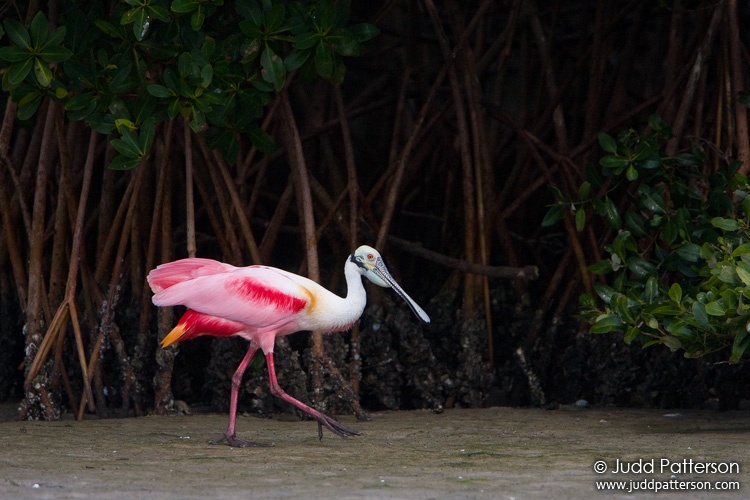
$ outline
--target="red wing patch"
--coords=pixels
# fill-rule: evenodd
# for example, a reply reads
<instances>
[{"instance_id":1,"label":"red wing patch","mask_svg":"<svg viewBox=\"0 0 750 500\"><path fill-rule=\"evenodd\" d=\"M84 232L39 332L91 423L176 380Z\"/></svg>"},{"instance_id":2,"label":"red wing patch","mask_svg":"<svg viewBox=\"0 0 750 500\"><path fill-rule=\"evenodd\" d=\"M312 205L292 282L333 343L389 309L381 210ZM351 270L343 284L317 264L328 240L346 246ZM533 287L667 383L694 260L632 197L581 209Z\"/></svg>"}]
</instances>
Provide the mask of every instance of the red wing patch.
<instances>
[{"instance_id":1,"label":"red wing patch","mask_svg":"<svg viewBox=\"0 0 750 500\"><path fill-rule=\"evenodd\" d=\"M263 305L272 305L278 310L282 312L295 313L303 309L308 304L304 299L282 292L274 288L267 286L262 282L248 278L237 278L229 281L228 286L239 294L243 299Z\"/></svg>"},{"instance_id":2,"label":"red wing patch","mask_svg":"<svg viewBox=\"0 0 750 500\"><path fill-rule=\"evenodd\" d=\"M201 313L188 309L181 319L179 323L186 325L188 330L221 337L230 336L236 334L245 327L240 323Z\"/></svg>"},{"instance_id":3,"label":"red wing patch","mask_svg":"<svg viewBox=\"0 0 750 500\"><path fill-rule=\"evenodd\" d=\"M172 343L191 339L199 336L206 335L221 337L228 337L236 334L244 329L244 325L240 323L209 315L188 309L182 317L175 328L163 341L163 345L166 346Z\"/></svg>"}]
</instances>

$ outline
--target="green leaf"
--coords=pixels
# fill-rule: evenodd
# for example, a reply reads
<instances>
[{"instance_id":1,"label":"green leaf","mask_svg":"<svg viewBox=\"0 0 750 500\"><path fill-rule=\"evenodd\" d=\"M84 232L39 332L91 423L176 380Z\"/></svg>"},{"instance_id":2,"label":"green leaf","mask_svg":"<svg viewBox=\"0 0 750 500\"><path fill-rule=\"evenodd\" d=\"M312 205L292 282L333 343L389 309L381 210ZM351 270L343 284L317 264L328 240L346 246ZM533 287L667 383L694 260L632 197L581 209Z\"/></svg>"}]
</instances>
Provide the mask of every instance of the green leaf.
<instances>
[{"instance_id":1,"label":"green leaf","mask_svg":"<svg viewBox=\"0 0 750 500\"><path fill-rule=\"evenodd\" d=\"M623 322L631 325L636 322L635 315L640 308L633 307L637 304L624 295L621 294L614 297L610 305L612 309Z\"/></svg>"},{"instance_id":2,"label":"green leaf","mask_svg":"<svg viewBox=\"0 0 750 500\"><path fill-rule=\"evenodd\" d=\"M607 134L603 132L599 132L598 136L598 140L601 148L606 152L612 154L617 154L617 144L614 138Z\"/></svg>"},{"instance_id":3,"label":"green leaf","mask_svg":"<svg viewBox=\"0 0 750 500\"><path fill-rule=\"evenodd\" d=\"M677 350L683 347L681 341L677 338L673 336L666 335L659 338L660 342L668 347L673 351Z\"/></svg>"},{"instance_id":4,"label":"green leaf","mask_svg":"<svg viewBox=\"0 0 750 500\"><path fill-rule=\"evenodd\" d=\"M554 225L558 223L564 217L565 211L565 206L557 204L550 207L546 213L541 223L541 227L549 227Z\"/></svg>"},{"instance_id":5,"label":"green leaf","mask_svg":"<svg viewBox=\"0 0 750 500\"><path fill-rule=\"evenodd\" d=\"M696 154L687 152L679 154L675 157L678 165L686 167L696 167L700 166L703 162L701 157Z\"/></svg>"},{"instance_id":6,"label":"green leaf","mask_svg":"<svg viewBox=\"0 0 750 500\"><path fill-rule=\"evenodd\" d=\"M132 9L124 13L120 21L121 25L133 24L132 30L136 40L141 41L146 37L151 24L151 19L147 11L144 7L137 7L139 8Z\"/></svg>"},{"instance_id":7,"label":"green leaf","mask_svg":"<svg viewBox=\"0 0 750 500\"><path fill-rule=\"evenodd\" d=\"M155 117L151 116L145 120L141 125L140 129L139 146L141 152L144 153L148 151L152 145L155 133Z\"/></svg>"},{"instance_id":8,"label":"green leaf","mask_svg":"<svg viewBox=\"0 0 750 500\"><path fill-rule=\"evenodd\" d=\"M679 283L673 283L669 290L669 296L671 300L678 304L680 304L682 300L682 289Z\"/></svg>"},{"instance_id":9,"label":"green leaf","mask_svg":"<svg viewBox=\"0 0 750 500\"><path fill-rule=\"evenodd\" d=\"M680 308L670 304L664 305L658 305L652 308L648 308L648 313L654 316L677 316L682 314L683 310Z\"/></svg>"},{"instance_id":10,"label":"green leaf","mask_svg":"<svg viewBox=\"0 0 750 500\"><path fill-rule=\"evenodd\" d=\"M181 110L181 104L179 99L175 99L169 103L167 109L167 114L170 119L174 119L180 114Z\"/></svg>"},{"instance_id":11,"label":"green leaf","mask_svg":"<svg viewBox=\"0 0 750 500\"><path fill-rule=\"evenodd\" d=\"M286 9L284 4L280 3L274 3L269 11L265 15L264 23L267 33L276 33L281 30L286 16Z\"/></svg>"},{"instance_id":12,"label":"green leaf","mask_svg":"<svg viewBox=\"0 0 750 500\"><path fill-rule=\"evenodd\" d=\"M72 97L65 102L66 116L72 121L79 121L83 120L96 110L97 102L90 93L84 93Z\"/></svg>"},{"instance_id":13,"label":"green leaf","mask_svg":"<svg viewBox=\"0 0 750 500\"><path fill-rule=\"evenodd\" d=\"M193 107L189 108L190 114L189 123L191 130L197 133L202 132L206 124L206 120L205 113Z\"/></svg>"},{"instance_id":14,"label":"green leaf","mask_svg":"<svg viewBox=\"0 0 750 500\"><path fill-rule=\"evenodd\" d=\"M42 48L47 40L49 34L48 27L48 20L42 11L38 11L32 20L29 27L29 33L33 46L38 49Z\"/></svg>"},{"instance_id":15,"label":"green leaf","mask_svg":"<svg viewBox=\"0 0 750 500\"><path fill-rule=\"evenodd\" d=\"M141 160L138 158L129 158L122 155L117 155L109 165L108 168L112 170L129 170L138 166Z\"/></svg>"},{"instance_id":16,"label":"green leaf","mask_svg":"<svg viewBox=\"0 0 750 500\"><path fill-rule=\"evenodd\" d=\"M700 258L701 254L701 247L694 243L689 242L675 249L675 252L683 259L689 262L698 262Z\"/></svg>"},{"instance_id":17,"label":"green leaf","mask_svg":"<svg viewBox=\"0 0 750 500\"><path fill-rule=\"evenodd\" d=\"M744 243L736 247L732 252L731 256L734 258L741 257L746 255L750 255L750 244Z\"/></svg>"},{"instance_id":18,"label":"green leaf","mask_svg":"<svg viewBox=\"0 0 750 500\"><path fill-rule=\"evenodd\" d=\"M131 158L139 159L141 155L138 149L137 145L131 143L130 141L122 139L114 139L109 142L115 150L122 155L126 157Z\"/></svg>"},{"instance_id":19,"label":"green leaf","mask_svg":"<svg viewBox=\"0 0 750 500\"><path fill-rule=\"evenodd\" d=\"M31 40L28 32L24 26L13 18L7 18L4 22L5 30L11 41L23 49L29 52L32 50Z\"/></svg>"},{"instance_id":20,"label":"green leaf","mask_svg":"<svg viewBox=\"0 0 750 500\"><path fill-rule=\"evenodd\" d=\"M136 124L131 123L126 119L115 120L118 130L121 134L122 140L126 142L130 147L134 148L137 153L137 156L142 156L143 151L140 147L138 136L135 132ZM118 122L124 123L122 125L118 124Z\"/></svg>"},{"instance_id":21,"label":"green leaf","mask_svg":"<svg viewBox=\"0 0 750 500\"><path fill-rule=\"evenodd\" d=\"M197 8L199 4L199 0L173 0L170 8L174 12L181 14L187 14L193 12Z\"/></svg>"},{"instance_id":22,"label":"green leaf","mask_svg":"<svg viewBox=\"0 0 750 500\"><path fill-rule=\"evenodd\" d=\"M161 85L155 84L151 84L146 87L149 94L159 98L169 98L174 96L173 91Z\"/></svg>"},{"instance_id":23,"label":"green leaf","mask_svg":"<svg viewBox=\"0 0 750 500\"><path fill-rule=\"evenodd\" d=\"M627 158L621 158L611 154L603 156L598 163L603 167L609 169L618 169L626 167L630 162Z\"/></svg>"},{"instance_id":24,"label":"green leaf","mask_svg":"<svg viewBox=\"0 0 750 500\"><path fill-rule=\"evenodd\" d=\"M586 216L585 210L581 209L580 209L576 211L575 218L575 223L576 229L579 233L580 232L585 228Z\"/></svg>"},{"instance_id":25,"label":"green leaf","mask_svg":"<svg viewBox=\"0 0 750 500\"><path fill-rule=\"evenodd\" d=\"M316 24L321 31L329 31L334 27L337 15L337 10L335 5L332 0L321 0L318 6L316 14Z\"/></svg>"},{"instance_id":26,"label":"green leaf","mask_svg":"<svg viewBox=\"0 0 750 500\"><path fill-rule=\"evenodd\" d=\"M25 61L13 64L7 69L6 76L10 85L15 86L22 82L30 72L34 64L35 58L30 58Z\"/></svg>"},{"instance_id":27,"label":"green leaf","mask_svg":"<svg viewBox=\"0 0 750 500\"><path fill-rule=\"evenodd\" d=\"M213 77L213 67L209 64L207 64L202 67L201 72L201 84L203 87L207 87L211 84Z\"/></svg>"},{"instance_id":28,"label":"green leaf","mask_svg":"<svg viewBox=\"0 0 750 500\"><path fill-rule=\"evenodd\" d=\"M598 262L594 264L587 266L587 269L591 272L595 274L601 275L609 273L613 270L611 260L607 259L603 259Z\"/></svg>"},{"instance_id":29,"label":"green leaf","mask_svg":"<svg viewBox=\"0 0 750 500\"><path fill-rule=\"evenodd\" d=\"M724 316L726 312L726 308L721 302L717 301L712 301L707 303L705 307L706 314L713 316Z\"/></svg>"},{"instance_id":30,"label":"green leaf","mask_svg":"<svg viewBox=\"0 0 750 500\"><path fill-rule=\"evenodd\" d=\"M321 41L321 36L318 32L314 31L307 31L309 32L302 33L294 37L294 47L299 50L303 50L311 48Z\"/></svg>"},{"instance_id":31,"label":"green leaf","mask_svg":"<svg viewBox=\"0 0 750 500\"><path fill-rule=\"evenodd\" d=\"M698 326L705 329L709 325L707 312L704 304L696 300L693 304L692 308L693 316Z\"/></svg>"},{"instance_id":32,"label":"green leaf","mask_svg":"<svg viewBox=\"0 0 750 500\"><path fill-rule=\"evenodd\" d=\"M245 34L254 39L259 40L265 36L259 24L249 19L245 19L239 23L240 30Z\"/></svg>"},{"instance_id":33,"label":"green leaf","mask_svg":"<svg viewBox=\"0 0 750 500\"><path fill-rule=\"evenodd\" d=\"M730 359L730 363L737 363L740 361L744 354L750 346L750 334L748 334L748 329L750 329L750 324L748 324L744 330L739 330L734 339Z\"/></svg>"},{"instance_id":34,"label":"green leaf","mask_svg":"<svg viewBox=\"0 0 750 500\"><path fill-rule=\"evenodd\" d=\"M34 74L39 85L46 88L50 86L53 77L51 69L47 64L42 61L38 59L34 59Z\"/></svg>"},{"instance_id":35,"label":"green leaf","mask_svg":"<svg viewBox=\"0 0 750 500\"><path fill-rule=\"evenodd\" d=\"M608 304L612 301L614 297L615 297L621 294L615 290L615 289L605 284L601 283L595 283L593 286L594 290L604 302Z\"/></svg>"},{"instance_id":36,"label":"green leaf","mask_svg":"<svg viewBox=\"0 0 750 500\"><path fill-rule=\"evenodd\" d=\"M57 45L45 47L37 56L47 63L56 63L68 60L72 55L72 51L64 47Z\"/></svg>"},{"instance_id":37,"label":"green leaf","mask_svg":"<svg viewBox=\"0 0 750 500\"><path fill-rule=\"evenodd\" d=\"M619 257L622 262L627 261L628 257L628 250L635 250L636 246L631 234L627 231L620 231L612 242L611 251Z\"/></svg>"},{"instance_id":38,"label":"green leaf","mask_svg":"<svg viewBox=\"0 0 750 500\"><path fill-rule=\"evenodd\" d=\"M604 200L603 207L603 215L612 228L616 229L620 229L622 226L622 220L620 216L619 210L615 204L612 199L607 196Z\"/></svg>"},{"instance_id":39,"label":"green leaf","mask_svg":"<svg viewBox=\"0 0 750 500\"><path fill-rule=\"evenodd\" d=\"M28 51L16 46L7 46L3 47L0 47L0 60L11 62L19 62L24 61L28 59L32 56Z\"/></svg>"},{"instance_id":40,"label":"green leaf","mask_svg":"<svg viewBox=\"0 0 750 500\"><path fill-rule=\"evenodd\" d=\"M206 13L205 9L203 5L199 5L197 9L192 13L190 20L191 28L195 31L200 30L203 25L205 21Z\"/></svg>"},{"instance_id":41,"label":"green leaf","mask_svg":"<svg viewBox=\"0 0 750 500\"><path fill-rule=\"evenodd\" d=\"M715 217L711 220L711 224L715 227L719 228L726 231L734 231L738 230L739 226L738 221L734 219L725 218L719 217Z\"/></svg>"},{"instance_id":42,"label":"green leaf","mask_svg":"<svg viewBox=\"0 0 750 500\"><path fill-rule=\"evenodd\" d=\"M357 41L354 38L347 28L337 28L325 37L325 41L329 43L335 52L345 56L355 56L360 54L362 50L361 44Z\"/></svg>"},{"instance_id":43,"label":"green leaf","mask_svg":"<svg viewBox=\"0 0 750 500\"><path fill-rule=\"evenodd\" d=\"M735 270L738 276L743 283L746 287L750 287L750 272L749 272L745 269L741 267L737 266Z\"/></svg>"},{"instance_id":44,"label":"green leaf","mask_svg":"<svg viewBox=\"0 0 750 500\"><path fill-rule=\"evenodd\" d=\"M742 210L745 215L746 221L750 219L750 196L746 196L742 201Z\"/></svg>"},{"instance_id":45,"label":"green leaf","mask_svg":"<svg viewBox=\"0 0 750 500\"><path fill-rule=\"evenodd\" d=\"M677 225L677 221L673 218L667 218L662 227L662 232L660 238L669 245L673 245L675 241L679 235L679 229ZM654 224L658 221L664 221L660 216L653 216L651 219L651 223Z\"/></svg>"},{"instance_id":46,"label":"green leaf","mask_svg":"<svg viewBox=\"0 0 750 500\"><path fill-rule=\"evenodd\" d=\"M651 170L656 169L662 167L663 163L662 157L657 153L654 154L643 159L638 162L638 166L642 169Z\"/></svg>"},{"instance_id":47,"label":"green leaf","mask_svg":"<svg viewBox=\"0 0 750 500\"><path fill-rule=\"evenodd\" d=\"M170 17L169 12L166 8L157 4L153 3L149 5L149 10L151 17L158 20L166 23L170 21Z\"/></svg>"},{"instance_id":48,"label":"green leaf","mask_svg":"<svg viewBox=\"0 0 750 500\"><path fill-rule=\"evenodd\" d=\"M623 339L626 344L631 344L633 340L637 339L638 335L639 337L640 332L639 328L635 326L634 326L630 328L629 328L626 334Z\"/></svg>"},{"instance_id":49,"label":"green leaf","mask_svg":"<svg viewBox=\"0 0 750 500\"><path fill-rule=\"evenodd\" d=\"M34 89L23 97L19 102L17 117L20 120L26 120L30 118L34 115L42 101L43 93L35 89Z\"/></svg>"},{"instance_id":50,"label":"green leaf","mask_svg":"<svg viewBox=\"0 0 750 500\"><path fill-rule=\"evenodd\" d=\"M116 39L122 39L121 34L117 28L112 24L102 19L94 19L93 24L98 30L107 35Z\"/></svg>"},{"instance_id":51,"label":"green leaf","mask_svg":"<svg viewBox=\"0 0 750 500\"><path fill-rule=\"evenodd\" d=\"M316 70L318 75L326 79L331 80L334 74L334 63L333 52L329 44L322 40L316 45L314 61Z\"/></svg>"},{"instance_id":52,"label":"green leaf","mask_svg":"<svg viewBox=\"0 0 750 500\"><path fill-rule=\"evenodd\" d=\"M634 181L638 179L638 172L634 165L631 163L628 167L626 171L626 177L628 181Z\"/></svg>"},{"instance_id":53,"label":"green leaf","mask_svg":"<svg viewBox=\"0 0 750 500\"><path fill-rule=\"evenodd\" d=\"M586 308L595 308L596 306L594 298L589 294L585 293L582 293L579 297L579 305Z\"/></svg>"},{"instance_id":54,"label":"green leaf","mask_svg":"<svg viewBox=\"0 0 750 500\"><path fill-rule=\"evenodd\" d=\"M593 334L607 333L615 331L621 331L624 326L622 322L618 316L610 314L599 316L599 318L590 326L589 332Z\"/></svg>"},{"instance_id":55,"label":"green leaf","mask_svg":"<svg viewBox=\"0 0 750 500\"><path fill-rule=\"evenodd\" d=\"M645 184L641 184L638 189L638 195L644 207L656 213L665 213L665 206L662 197Z\"/></svg>"},{"instance_id":56,"label":"green leaf","mask_svg":"<svg viewBox=\"0 0 750 500\"><path fill-rule=\"evenodd\" d=\"M642 218L636 213L628 209L623 216L625 225L630 232L636 237L640 238L645 236L648 234L645 228L645 224Z\"/></svg>"},{"instance_id":57,"label":"green leaf","mask_svg":"<svg viewBox=\"0 0 750 500\"><path fill-rule=\"evenodd\" d=\"M193 61L191 56L189 52L184 52L179 55L177 63L178 71L180 75L184 77L188 77L191 75L193 66ZM168 86L173 87L168 82ZM166 70L165 75L166 77Z\"/></svg>"},{"instance_id":58,"label":"green leaf","mask_svg":"<svg viewBox=\"0 0 750 500\"><path fill-rule=\"evenodd\" d=\"M648 118L649 127L656 132L661 134L668 138L671 136L671 129L663 120L658 114L651 114Z\"/></svg>"},{"instance_id":59,"label":"green leaf","mask_svg":"<svg viewBox=\"0 0 750 500\"><path fill-rule=\"evenodd\" d=\"M284 65L288 73L296 70L300 68L309 58L312 52L313 51L307 50L299 50L298 48L294 48L287 56L284 60Z\"/></svg>"},{"instance_id":60,"label":"green leaf","mask_svg":"<svg viewBox=\"0 0 750 500\"><path fill-rule=\"evenodd\" d=\"M584 181L579 188L578 193L578 200L583 201L589 198L591 190L592 184L588 181Z\"/></svg>"},{"instance_id":61,"label":"green leaf","mask_svg":"<svg viewBox=\"0 0 750 500\"><path fill-rule=\"evenodd\" d=\"M655 272L656 268L652 263L646 260L639 257L634 257L627 260L627 266L636 276L640 278L644 278L651 275Z\"/></svg>"},{"instance_id":62,"label":"green leaf","mask_svg":"<svg viewBox=\"0 0 750 500\"><path fill-rule=\"evenodd\" d=\"M282 60L273 50L270 46L266 45L260 59L262 70L261 72L263 80L273 85L275 90L279 91L283 88L286 80L286 70Z\"/></svg>"},{"instance_id":63,"label":"green leaf","mask_svg":"<svg viewBox=\"0 0 750 500\"><path fill-rule=\"evenodd\" d=\"M644 298L650 305L655 301L659 294L659 287L658 282L654 276L649 276L644 289Z\"/></svg>"}]
</instances>

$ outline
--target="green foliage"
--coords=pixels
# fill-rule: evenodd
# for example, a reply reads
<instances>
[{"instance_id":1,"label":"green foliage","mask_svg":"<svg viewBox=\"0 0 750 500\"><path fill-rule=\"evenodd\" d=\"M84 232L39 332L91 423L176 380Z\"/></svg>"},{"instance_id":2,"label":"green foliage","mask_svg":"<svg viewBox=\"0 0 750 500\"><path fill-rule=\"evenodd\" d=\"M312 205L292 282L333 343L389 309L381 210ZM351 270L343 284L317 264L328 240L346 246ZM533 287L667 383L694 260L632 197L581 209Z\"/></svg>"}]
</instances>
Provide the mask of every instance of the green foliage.
<instances>
[{"instance_id":1,"label":"green foliage","mask_svg":"<svg viewBox=\"0 0 750 500\"><path fill-rule=\"evenodd\" d=\"M690 150L671 158L664 154L663 147L671 135L669 127L656 115L649 119L651 132L641 135L632 130L623 131L616 139L604 133L599 134L599 144L604 153L599 162L600 170L587 168L587 181L580 186L577 200L563 200L549 210L542 224L551 226L573 208L579 232L584 226L584 216L579 226L578 213L588 213L612 230L612 237L604 246L607 257L589 267L590 272L606 276L606 281L594 284L595 297L584 293L580 298L581 315L591 323L590 333L620 332L627 343L638 341L645 347L660 343L674 350L683 350L686 357L696 357L720 350L726 351L730 362L740 362L750 346L750 189L745 176L738 173L739 164L735 161L713 173L705 154L697 142Z\"/></svg>"},{"instance_id":2,"label":"green foliage","mask_svg":"<svg viewBox=\"0 0 750 500\"><path fill-rule=\"evenodd\" d=\"M321 77L338 84L345 76L344 57L360 55L363 43L379 34L371 24L349 25L350 0L308 0L304 1L250 0L224 5L224 0L124 0L111 15L97 1L68 3L68 10L60 13L59 27L51 30L44 14L38 13L27 28L12 18L5 19L0 30L0 70L3 88L18 104L18 118L24 120L33 117L45 95L60 101L69 120L82 120L99 133L120 135L111 141L118 155L109 167L120 169L135 167L148 155L155 129L161 121L183 117L195 132L204 132L211 147L219 149L230 162L236 159L241 135L246 135L262 152L275 150L274 141L258 124L271 94L285 88L289 72L298 71L305 78Z\"/></svg>"},{"instance_id":3,"label":"green foliage","mask_svg":"<svg viewBox=\"0 0 750 500\"><path fill-rule=\"evenodd\" d=\"M37 109L46 90L51 88L53 80L53 65L69 59L73 52L61 45L67 29L63 26L51 31L46 16L40 12L32 20L28 30L17 21L11 18L6 19L3 24L11 45L0 46L0 60L9 64L3 72L2 89L6 91L21 87L19 118L24 119L30 117ZM66 92L58 87L53 87L55 97L64 97ZM27 79L34 86L21 86Z\"/></svg>"}]
</instances>

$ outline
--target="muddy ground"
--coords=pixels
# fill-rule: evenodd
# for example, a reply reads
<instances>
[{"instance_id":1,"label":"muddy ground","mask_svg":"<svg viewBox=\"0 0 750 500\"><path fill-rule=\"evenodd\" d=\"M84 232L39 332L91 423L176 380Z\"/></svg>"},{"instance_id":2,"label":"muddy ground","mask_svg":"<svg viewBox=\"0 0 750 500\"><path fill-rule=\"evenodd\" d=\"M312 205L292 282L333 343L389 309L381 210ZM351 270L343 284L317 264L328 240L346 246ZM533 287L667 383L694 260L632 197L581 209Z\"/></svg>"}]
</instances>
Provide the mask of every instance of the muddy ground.
<instances>
[{"instance_id":1,"label":"muddy ground","mask_svg":"<svg viewBox=\"0 0 750 500\"><path fill-rule=\"evenodd\" d=\"M238 436L275 445L271 448L238 449L207 443L225 428L227 416L218 414L75 421L70 416L59 422L12 422L13 406L6 406L0 424L0 498L220 498L537 498L634 497L624 492L596 493L596 479L707 481L740 481L740 491L691 492L690 498L740 498L747 495L750 448L747 443L750 420L749 412L677 412L607 409L568 409L554 410L495 408L472 410L448 410L441 414L424 411L374 413L370 422L355 422L353 417L341 416L341 421L363 434L343 440L327 432L319 441L316 422L239 417ZM661 457L676 462L738 462L741 472L722 476L685 471L659 473ZM595 474L594 462L603 459L611 470L618 459L627 462L656 460L656 473Z\"/></svg>"}]
</instances>

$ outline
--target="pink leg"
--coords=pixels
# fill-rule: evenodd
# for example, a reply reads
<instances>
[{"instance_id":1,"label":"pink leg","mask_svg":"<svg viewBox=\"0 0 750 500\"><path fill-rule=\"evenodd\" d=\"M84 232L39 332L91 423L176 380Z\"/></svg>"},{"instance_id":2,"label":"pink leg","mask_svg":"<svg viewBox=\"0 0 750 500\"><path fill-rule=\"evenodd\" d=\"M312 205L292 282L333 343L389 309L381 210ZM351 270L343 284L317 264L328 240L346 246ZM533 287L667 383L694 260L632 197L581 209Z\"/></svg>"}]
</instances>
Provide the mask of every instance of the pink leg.
<instances>
[{"instance_id":1,"label":"pink leg","mask_svg":"<svg viewBox=\"0 0 750 500\"><path fill-rule=\"evenodd\" d=\"M321 424L325 426L332 432L342 437L359 434L359 432L348 428L331 418L312 408L289 395L279 386L276 375L273 351L265 354L268 369L270 389L273 395L291 404L316 419ZM318 432L322 440L322 431Z\"/></svg>"},{"instance_id":2,"label":"pink leg","mask_svg":"<svg viewBox=\"0 0 750 500\"><path fill-rule=\"evenodd\" d=\"M237 447L265 447L271 445L256 443L240 439L236 437L236 416L238 400L238 393L240 388L243 375L258 348L255 344L251 344L248 350L240 364L237 368L232 378L232 384L230 398L229 421L225 434L216 439L211 441L212 444L217 444L225 440L230 446Z\"/></svg>"}]
</instances>

